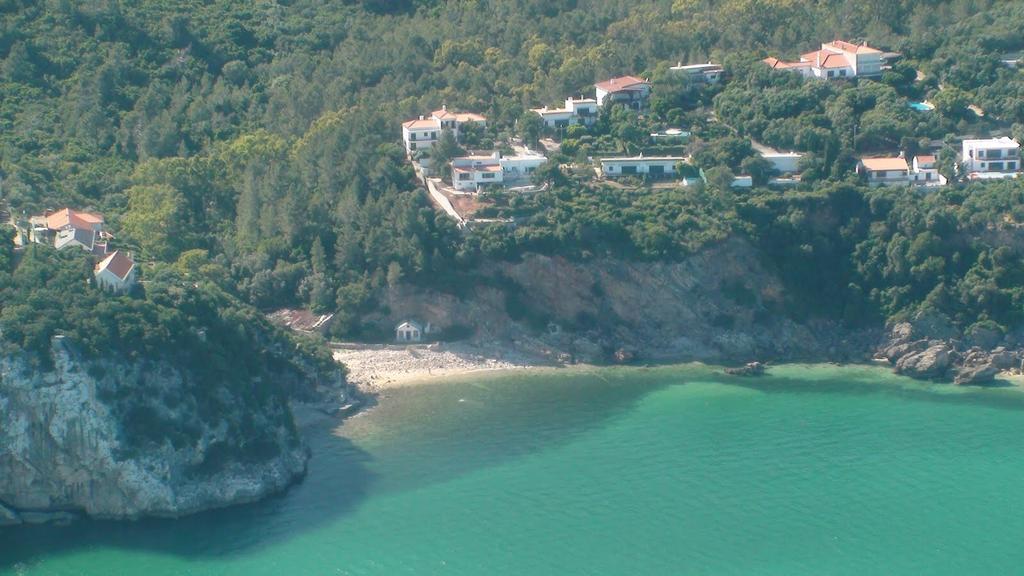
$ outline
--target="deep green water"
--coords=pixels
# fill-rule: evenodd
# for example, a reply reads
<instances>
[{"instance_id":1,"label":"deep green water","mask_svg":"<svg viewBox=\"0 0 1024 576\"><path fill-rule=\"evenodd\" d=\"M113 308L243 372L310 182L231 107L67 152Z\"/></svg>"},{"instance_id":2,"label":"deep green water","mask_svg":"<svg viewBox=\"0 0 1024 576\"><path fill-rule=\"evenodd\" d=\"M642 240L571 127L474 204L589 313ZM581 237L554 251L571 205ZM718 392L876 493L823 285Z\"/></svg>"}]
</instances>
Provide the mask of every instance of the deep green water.
<instances>
[{"instance_id":1,"label":"deep green water","mask_svg":"<svg viewBox=\"0 0 1024 576\"><path fill-rule=\"evenodd\" d=\"M0 574L66 575L475 574L1024 574L1024 394L1014 388L973 390L913 383L871 368L781 367L766 379L729 379L701 366L685 367L497 376L392 392L374 409L312 439L315 455L307 480L283 496L258 504L184 519L123 524L91 522L70 527L0 530Z\"/></svg>"}]
</instances>

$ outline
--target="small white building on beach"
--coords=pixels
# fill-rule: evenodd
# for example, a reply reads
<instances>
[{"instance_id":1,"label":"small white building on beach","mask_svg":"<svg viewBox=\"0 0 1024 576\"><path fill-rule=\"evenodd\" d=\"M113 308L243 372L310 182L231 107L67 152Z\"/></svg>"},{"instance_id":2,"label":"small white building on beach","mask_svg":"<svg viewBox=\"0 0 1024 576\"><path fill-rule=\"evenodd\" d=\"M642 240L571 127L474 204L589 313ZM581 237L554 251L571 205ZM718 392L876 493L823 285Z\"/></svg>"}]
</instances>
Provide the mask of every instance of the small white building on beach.
<instances>
[{"instance_id":1,"label":"small white building on beach","mask_svg":"<svg viewBox=\"0 0 1024 576\"><path fill-rule=\"evenodd\" d=\"M409 320L401 323L395 328L395 335L396 342L403 343L421 342L424 334L422 326L417 322Z\"/></svg>"}]
</instances>

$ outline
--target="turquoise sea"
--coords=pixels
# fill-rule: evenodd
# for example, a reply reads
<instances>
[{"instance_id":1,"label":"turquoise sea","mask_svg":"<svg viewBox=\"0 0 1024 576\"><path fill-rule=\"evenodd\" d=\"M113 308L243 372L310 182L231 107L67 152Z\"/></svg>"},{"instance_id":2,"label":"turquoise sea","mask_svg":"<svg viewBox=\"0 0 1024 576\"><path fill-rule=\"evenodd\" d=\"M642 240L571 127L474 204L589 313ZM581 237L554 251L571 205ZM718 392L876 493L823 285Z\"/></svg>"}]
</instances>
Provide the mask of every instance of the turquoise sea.
<instances>
[{"instance_id":1,"label":"turquoise sea","mask_svg":"<svg viewBox=\"0 0 1024 576\"><path fill-rule=\"evenodd\" d=\"M783 366L761 379L728 378L707 367L691 365L650 369L543 372L468 377L444 384L390 391L376 407L336 428L311 432L315 457L307 479L284 495L262 503L175 520L128 523L86 522L64 528L0 529L0 574L61 575L184 575L619 574L940 575L1024 573L1024 393L1015 388L964 389L911 382L871 367Z\"/></svg>"}]
</instances>

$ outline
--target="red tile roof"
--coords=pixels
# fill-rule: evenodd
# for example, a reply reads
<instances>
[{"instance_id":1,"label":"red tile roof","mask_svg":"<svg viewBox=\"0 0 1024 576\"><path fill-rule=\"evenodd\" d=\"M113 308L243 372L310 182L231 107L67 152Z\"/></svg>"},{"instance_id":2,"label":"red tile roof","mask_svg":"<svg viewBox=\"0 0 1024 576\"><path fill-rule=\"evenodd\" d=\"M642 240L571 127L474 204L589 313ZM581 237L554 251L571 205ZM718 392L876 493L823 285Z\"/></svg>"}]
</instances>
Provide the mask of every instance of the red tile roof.
<instances>
[{"instance_id":1,"label":"red tile roof","mask_svg":"<svg viewBox=\"0 0 1024 576\"><path fill-rule=\"evenodd\" d=\"M830 69L852 67L847 58L842 54L831 52L827 50L817 50L819 51L810 52L802 55L801 58L811 63L815 66L825 69Z\"/></svg>"},{"instance_id":2,"label":"red tile roof","mask_svg":"<svg viewBox=\"0 0 1024 576\"><path fill-rule=\"evenodd\" d=\"M102 216L95 214L73 210L69 208L65 208L46 217L47 227L51 230L60 230L70 226L74 228L90 229L103 224L104 220Z\"/></svg>"},{"instance_id":3,"label":"red tile roof","mask_svg":"<svg viewBox=\"0 0 1024 576\"><path fill-rule=\"evenodd\" d=\"M650 85L650 82L643 79L632 76L626 76L609 79L594 85L598 89L610 93L634 89L641 85Z\"/></svg>"},{"instance_id":4,"label":"red tile roof","mask_svg":"<svg viewBox=\"0 0 1024 576\"><path fill-rule=\"evenodd\" d=\"M438 127L437 121L430 119L417 119L415 120L411 120L403 123L403 127L412 130L437 129Z\"/></svg>"},{"instance_id":5,"label":"red tile roof","mask_svg":"<svg viewBox=\"0 0 1024 576\"><path fill-rule=\"evenodd\" d=\"M124 253L120 251L115 251L108 256L96 265L96 272L100 272L104 270L108 270L120 279L125 280L135 265L134 261Z\"/></svg>"},{"instance_id":6,"label":"red tile roof","mask_svg":"<svg viewBox=\"0 0 1024 576\"><path fill-rule=\"evenodd\" d=\"M836 40L828 44L838 49L857 54L877 53L881 53L880 50L870 47L866 43L862 44L856 44L841 40Z\"/></svg>"},{"instance_id":7,"label":"red tile roof","mask_svg":"<svg viewBox=\"0 0 1024 576\"><path fill-rule=\"evenodd\" d=\"M920 164L934 164L936 161L936 157L933 155L919 155L915 157L919 165Z\"/></svg>"}]
</instances>

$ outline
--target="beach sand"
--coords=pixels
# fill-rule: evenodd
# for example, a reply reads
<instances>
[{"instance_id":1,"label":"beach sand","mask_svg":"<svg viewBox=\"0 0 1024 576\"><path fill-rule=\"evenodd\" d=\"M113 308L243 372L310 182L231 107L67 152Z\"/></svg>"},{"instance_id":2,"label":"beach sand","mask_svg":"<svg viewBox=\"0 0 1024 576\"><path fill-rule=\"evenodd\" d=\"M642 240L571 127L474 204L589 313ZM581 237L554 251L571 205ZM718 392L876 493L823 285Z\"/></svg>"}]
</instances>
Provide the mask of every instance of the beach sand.
<instances>
[{"instance_id":1,"label":"beach sand","mask_svg":"<svg viewBox=\"0 0 1024 576\"><path fill-rule=\"evenodd\" d=\"M407 346L362 346L350 345L338 348L333 351L334 358L348 368L348 380L365 392L374 393L393 388L437 382L449 377L484 371L509 370L521 370L539 367L537 362L522 356L490 348L455 344L440 346L417 345Z\"/></svg>"}]
</instances>

